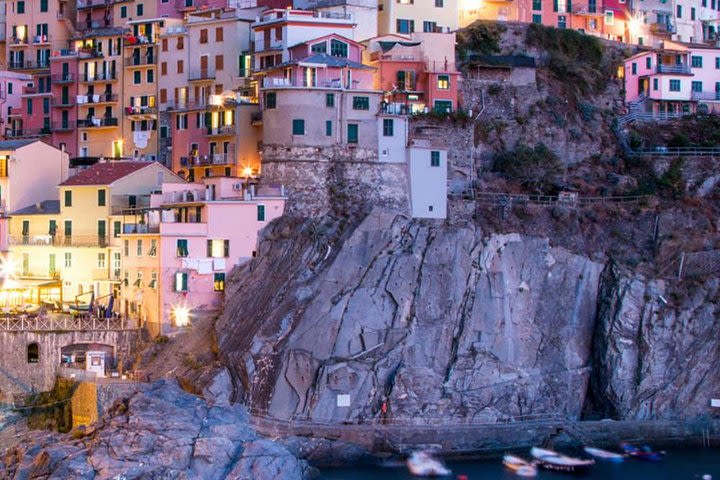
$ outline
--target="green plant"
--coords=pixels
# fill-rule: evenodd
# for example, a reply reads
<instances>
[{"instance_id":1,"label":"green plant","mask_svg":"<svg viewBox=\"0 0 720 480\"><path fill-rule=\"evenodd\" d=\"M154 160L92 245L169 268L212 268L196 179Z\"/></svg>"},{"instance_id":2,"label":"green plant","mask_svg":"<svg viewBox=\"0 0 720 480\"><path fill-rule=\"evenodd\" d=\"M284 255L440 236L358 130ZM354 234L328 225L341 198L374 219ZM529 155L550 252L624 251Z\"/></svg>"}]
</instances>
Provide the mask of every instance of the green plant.
<instances>
[{"instance_id":1,"label":"green plant","mask_svg":"<svg viewBox=\"0 0 720 480\"><path fill-rule=\"evenodd\" d=\"M657 181L658 186L664 190L673 198L680 198L684 193L685 187L682 172L684 161L681 156L672 161L668 169Z\"/></svg>"},{"instance_id":2,"label":"green plant","mask_svg":"<svg viewBox=\"0 0 720 480\"><path fill-rule=\"evenodd\" d=\"M559 157L541 143L533 147L518 145L513 150L501 152L495 155L493 163L493 171L501 173L507 177L529 187L542 191L547 191L561 179L564 167Z\"/></svg>"},{"instance_id":3,"label":"green plant","mask_svg":"<svg viewBox=\"0 0 720 480\"><path fill-rule=\"evenodd\" d=\"M500 42L501 36L507 29L506 25L496 22L479 20L470 25L457 33L457 49L461 58L467 58L471 53L484 55L496 53L500 51Z\"/></svg>"},{"instance_id":4,"label":"green plant","mask_svg":"<svg viewBox=\"0 0 720 480\"><path fill-rule=\"evenodd\" d=\"M503 92L502 91L502 86L498 84L493 84L488 87L488 94L494 96L496 96Z\"/></svg>"}]
</instances>

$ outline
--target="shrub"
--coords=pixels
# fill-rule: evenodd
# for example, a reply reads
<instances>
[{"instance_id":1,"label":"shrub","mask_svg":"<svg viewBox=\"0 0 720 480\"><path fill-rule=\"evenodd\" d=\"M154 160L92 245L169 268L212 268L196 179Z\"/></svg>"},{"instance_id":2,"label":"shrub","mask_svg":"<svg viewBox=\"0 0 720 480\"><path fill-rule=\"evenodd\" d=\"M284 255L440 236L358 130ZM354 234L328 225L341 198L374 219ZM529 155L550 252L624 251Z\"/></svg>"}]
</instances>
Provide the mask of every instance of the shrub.
<instances>
[{"instance_id":1,"label":"shrub","mask_svg":"<svg viewBox=\"0 0 720 480\"><path fill-rule=\"evenodd\" d=\"M507 29L505 25L497 22L485 21L479 20L462 30L458 31L457 38L458 52L462 58L466 58L471 53L486 55L500 52L500 42L501 36Z\"/></svg>"},{"instance_id":2,"label":"shrub","mask_svg":"<svg viewBox=\"0 0 720 480\"><path fill-rule=\"evenodd\" d=\"M680 198L684 193L685 187L682 172L684 161L681 156L672 161L668 169L657 181L658 186L664 190L673 198Z\"/></svg>"},{"instance_id":3,"label":"shrub","mask_svg":"<svg viewBox=\"0 0 720 480\"><path fill-rule=\"evenodd\" d=\"M499 95L502 91L502 86L498 84L493 84L488 87L488 94L494 96L495 96Z\"/></svg>"},{"instance_id":4,"label":"shrub","mask_svg":"<svg viewBox=\"0 0 720 480\"><path fill-rule=\"evenodd\" d=\"M518 145L514 150L501 152L495 155L493 165L493 170L501 173L509 178L529 187L542 191L547 191L561 179L564 167L559 157L541 143L532 148L525 145Z\"/></svg>"}]
</instances>

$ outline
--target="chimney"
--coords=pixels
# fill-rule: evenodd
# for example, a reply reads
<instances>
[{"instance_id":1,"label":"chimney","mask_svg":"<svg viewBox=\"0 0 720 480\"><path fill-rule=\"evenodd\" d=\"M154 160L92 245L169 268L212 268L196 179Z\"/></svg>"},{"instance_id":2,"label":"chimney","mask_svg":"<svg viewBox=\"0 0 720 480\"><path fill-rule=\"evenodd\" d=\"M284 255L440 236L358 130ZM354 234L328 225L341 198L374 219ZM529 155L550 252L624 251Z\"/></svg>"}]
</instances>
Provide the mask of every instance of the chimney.
<instances>
[{"instance_id":1,"label":"chimney","mask_svg":"<svg viewBox=\"0 0 720 480\"><path fill-rule=\"evenodd\" d=\"M43 207L41 202L39 202L35 204L36 210L41 212L42 210L43 212Z\"/></svg>"}]
</instances>

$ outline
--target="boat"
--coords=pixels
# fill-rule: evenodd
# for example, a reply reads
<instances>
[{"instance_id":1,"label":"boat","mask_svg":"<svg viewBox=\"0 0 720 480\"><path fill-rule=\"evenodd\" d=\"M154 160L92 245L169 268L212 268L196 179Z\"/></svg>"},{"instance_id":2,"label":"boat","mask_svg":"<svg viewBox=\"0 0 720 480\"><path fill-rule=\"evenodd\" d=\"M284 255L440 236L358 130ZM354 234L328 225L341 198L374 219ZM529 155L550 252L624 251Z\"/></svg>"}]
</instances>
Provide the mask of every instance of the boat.
<instances>
[{"instance_id":1,"label":"boat","mask_svg":"<svg viewBox=\"0 0 720 480\"><path fill-rule=\"evenodd\" d=\"M416 451L411 453L406 462L407 467L412 475L420 477L439 477L448 476L452 474L451 470L448 469L442 461L436 458L429 451Z\"/></svg>"},{"instance_id":2,"label":"boat","mask_svg":"<svg viewBox=\"0 0 720 480\"><path fill-rule=\"evenodd\" d=\"M503 463L509 470L513 471L516 475L524 477L533 477L537 476L537 469L535 465L520 457L507 454L503 458Z\"/></svg>"},{"instance_id":3,"label":"boat","mask_svg":"<svg viewBox=\"0 0 720 480\"><path fill-rule=\"evenodd\" d=\"M550 450L533 447L531 450L531 454L537 461L540 467L552 471L568 473L584 473L595 463L594 460L580 459L566 456Z\"/></svg>"},{"instance_id":4,"label":"boat","mask_svg":"<svg viewBox=\"0 0 720 480\"><path fill-rule=\"evenodd\" d=\"M624 461L624 455L617 453L597 448L585 446L584 450L587 454L593 457L607 462L620 463Z\"/></svg>"},{"instance_id":5,"label":"boat","mask_svg":"<svg viewBox=\"0 0 720 480\"><path fill-rule=\"evenodd\" d=\"M638 448L628 443L622 443L621 447L626 454L633 458L640 460L652 462L658 462L662 461L662 453L653 451L648 445L643 446L642 448Z\"/></svg>"}]
</instances>

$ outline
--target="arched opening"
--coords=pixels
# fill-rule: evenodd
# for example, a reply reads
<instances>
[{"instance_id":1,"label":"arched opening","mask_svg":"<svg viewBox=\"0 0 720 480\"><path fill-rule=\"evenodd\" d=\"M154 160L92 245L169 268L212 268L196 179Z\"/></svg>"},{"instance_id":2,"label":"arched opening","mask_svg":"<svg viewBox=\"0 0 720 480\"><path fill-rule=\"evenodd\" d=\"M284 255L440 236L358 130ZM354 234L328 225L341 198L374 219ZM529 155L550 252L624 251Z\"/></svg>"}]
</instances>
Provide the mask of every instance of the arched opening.
<instances>
[{"instance_id":1,"label":"arched opening","mask_svg":"<svg viewBox=\"0 0 720 480\"><path fill-rule=\"evenodd\" d=\"M39 347L38 343L32 343L27 346L27 363L39 363Z\"/></svg>"}]
</instances>

